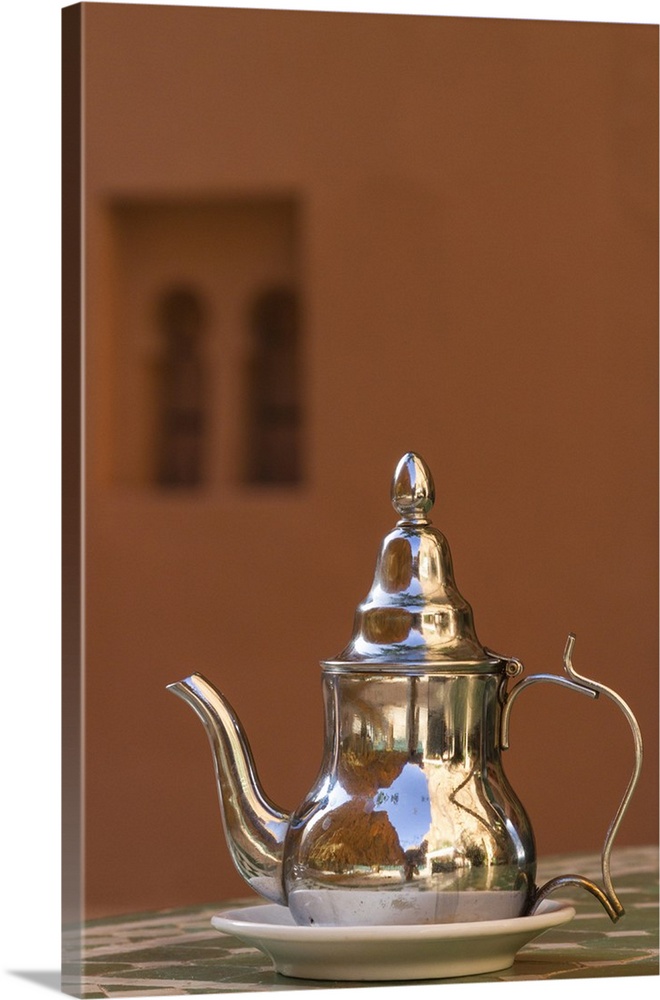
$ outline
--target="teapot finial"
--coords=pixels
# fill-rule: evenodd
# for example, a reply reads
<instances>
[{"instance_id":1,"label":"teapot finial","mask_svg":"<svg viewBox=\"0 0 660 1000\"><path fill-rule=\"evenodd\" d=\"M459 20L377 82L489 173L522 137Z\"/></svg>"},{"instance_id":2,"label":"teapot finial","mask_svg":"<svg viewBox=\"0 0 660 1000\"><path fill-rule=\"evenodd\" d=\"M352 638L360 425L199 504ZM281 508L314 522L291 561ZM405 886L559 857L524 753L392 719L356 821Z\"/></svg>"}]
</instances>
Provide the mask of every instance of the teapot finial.
<instances>
[{"instance_id":1,"label":"teapot finial","mask_svg":"<svg viewBox=\"0 0 660 1000\"><path fill-rule=\"evenodd\" d=\"M427 515L434 505L435 499L435 490L433 478L430 469L422 457L413 451L406 453L399 462L396 468L392 482L391 497L393 506L402 519L419 523L428 521Z\"/></svg>"}]
</instances>

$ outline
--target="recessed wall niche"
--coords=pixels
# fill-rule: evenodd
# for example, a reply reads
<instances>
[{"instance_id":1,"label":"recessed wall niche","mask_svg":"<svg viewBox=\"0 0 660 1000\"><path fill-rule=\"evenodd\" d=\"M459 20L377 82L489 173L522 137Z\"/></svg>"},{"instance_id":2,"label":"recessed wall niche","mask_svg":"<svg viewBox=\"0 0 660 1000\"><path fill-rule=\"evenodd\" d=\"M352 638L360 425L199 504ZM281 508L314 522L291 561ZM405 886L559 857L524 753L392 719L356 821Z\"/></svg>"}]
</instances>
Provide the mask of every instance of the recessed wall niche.
<instances>
[{"instance_id":1,"label":"recessed wall niche","mask_svg":"<svg viewBox=\"0 0 660 1000\"><path fill-rule=\"evenodd\" d=\"M203 202L129 200L111 206L116 252L114 327L113 478L117 484L179 495L237 485L291 487L302 478L302 341L299 263L299 210L294 198L229 198Z\"/></svg>"}]
</instances>

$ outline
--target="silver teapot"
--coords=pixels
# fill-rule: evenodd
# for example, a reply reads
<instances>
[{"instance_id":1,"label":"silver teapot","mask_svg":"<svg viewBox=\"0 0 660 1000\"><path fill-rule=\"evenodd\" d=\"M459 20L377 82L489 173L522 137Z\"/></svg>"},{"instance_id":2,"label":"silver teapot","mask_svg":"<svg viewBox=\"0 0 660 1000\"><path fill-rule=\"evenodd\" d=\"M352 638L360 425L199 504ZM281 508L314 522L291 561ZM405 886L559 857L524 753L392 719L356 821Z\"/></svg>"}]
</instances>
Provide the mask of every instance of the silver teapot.
<instances>
[{"instance_id":1,"label":"silver teapot","mask_svg":"<svg viewBox=\"0 0 660 1000\"><path fill-rule=\"evenodd\" d=\"M564 653L565 675L537 674L508 687L524 668L518 659L497 654L479 644L471 608L456 588L448 541L429 521L435 491L431 474L422 457L410 451L399 462L392 482L392 501L400 519L382 543L371 592L357 609L351 641L336 658L321 663L325 716L325 746L318 778L300 806L291 814L276 807L261 789L246 736L227 699L199 673L167 687L189 703L202 720L211 742L226 835L234 863L251 888L268 899L287 906L298 925L422 924L512 918L532 913L549 893L570 883L582 886L598 899L614 922L625 912L613 888L610 870L610 849L639 775L643 748L638 724L626 703L611 689L577 674L571 662L575 636L570 633ZM566 874L537 887L535 842L530 822L502 767L512 705L524 688L545 680L597 698L601 693L615 701L629 721L635 744L635 766L629 785L607 834L602 853L602 886L580 875Z\"/></svg>"}]
</instances>

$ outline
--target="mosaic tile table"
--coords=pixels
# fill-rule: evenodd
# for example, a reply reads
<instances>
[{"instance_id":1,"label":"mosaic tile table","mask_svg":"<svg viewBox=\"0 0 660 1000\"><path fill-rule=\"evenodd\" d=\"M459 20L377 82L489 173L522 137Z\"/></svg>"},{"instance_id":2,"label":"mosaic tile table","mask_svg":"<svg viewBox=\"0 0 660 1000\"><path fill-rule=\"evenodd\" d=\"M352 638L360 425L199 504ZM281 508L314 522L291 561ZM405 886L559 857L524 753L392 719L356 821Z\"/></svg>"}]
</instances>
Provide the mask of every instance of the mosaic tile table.
<instances>
[{"instance_id":1,"label":"mosaic tile table","mask_svg":"<svg viewBox=\"0 0 660 1000\"><path fill-rule=\"evenodd\" d=\"M325 989L367 986L374 983L326 982L294 979L278 975L265 955L232 937L218 933L209 925L212 914L236 905L254 903L254 898L242 901L224 901L213 905L89 921L81 934L74 930L65 931L62 991L81 998L160 996ZM570 923L546 932L519 952L513 967L498 973L442 982L484 982L658 975L658 848L626 848L613 851L612 869L615 886L627 913L614 925L591 895L579 888L556 894L554 898L572 902L577 916ZM564 872L578 872L600 881L600 858L596 854L548 859L539 867L539 881Z\"/></svg>"}]
</instances>

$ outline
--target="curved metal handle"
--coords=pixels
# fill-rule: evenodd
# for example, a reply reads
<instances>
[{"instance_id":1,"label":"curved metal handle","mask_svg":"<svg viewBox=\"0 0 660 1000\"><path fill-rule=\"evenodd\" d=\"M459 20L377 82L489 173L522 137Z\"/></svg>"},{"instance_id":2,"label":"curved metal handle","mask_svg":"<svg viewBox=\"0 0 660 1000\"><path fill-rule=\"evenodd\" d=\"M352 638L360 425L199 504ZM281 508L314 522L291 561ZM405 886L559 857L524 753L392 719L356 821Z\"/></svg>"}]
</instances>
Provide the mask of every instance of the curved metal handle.
<instances>
[{"instance_id":1,"label":"curved metal handle","mask_svg":"<svg viewBox=\"0 0 660 1000\"><path fill-rule=\"evenodd\" d=\"M540 902L556 889L569 884L579 885L591 892L601 903L612 920L616 922L625 911L614 890L610 869L610 854L613 842L638 780L643 758L642 736L637 720L626 702L615 692L604 685L581 676L573 667L571 657L576 637L574 633L569 633L563 656L567 677L550 674L538 674L521 681L505 696L501 721L501 747L506 750L509 745L509 720L513 702L523 689L540 681L553 682L596 698L602 693L616 703L627 719L633 734L635 749L635 765L625 793L607 832L602 852L602 870L604 889L585 877L571 874L551 879L542 886L536 889L529 912L534 913Z\"/></svg>"}]
</instances>

